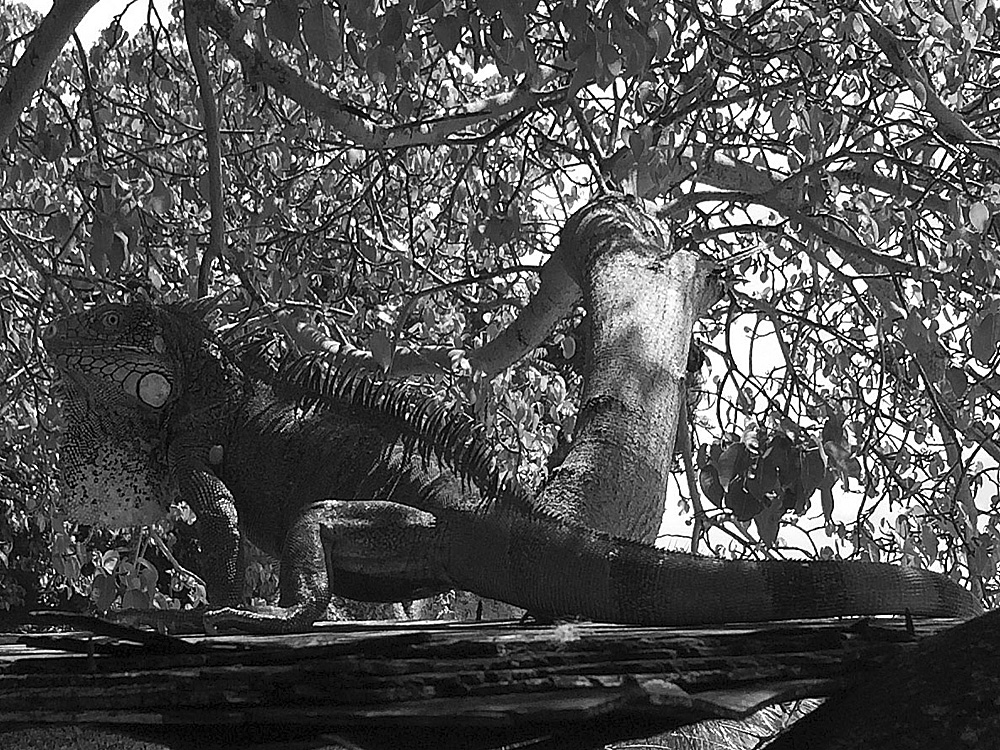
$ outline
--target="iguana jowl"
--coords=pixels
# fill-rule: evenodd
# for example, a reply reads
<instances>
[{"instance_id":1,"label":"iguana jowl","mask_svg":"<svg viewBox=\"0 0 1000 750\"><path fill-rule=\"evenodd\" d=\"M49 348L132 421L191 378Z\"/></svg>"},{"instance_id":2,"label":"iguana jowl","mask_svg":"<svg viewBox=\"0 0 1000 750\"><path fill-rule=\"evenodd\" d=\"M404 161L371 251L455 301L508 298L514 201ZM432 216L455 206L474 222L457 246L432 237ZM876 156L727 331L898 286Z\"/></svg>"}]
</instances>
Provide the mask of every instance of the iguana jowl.
<instances>
[{"instance_id":1,"label":"iguana jowl","mask_svg":"<svg viewBox=\"0 0 1000 750\"><path fill-rule=\"evenodd\" d=\"M840 561L811 562L718 560L665 551L604 535L550 516L522 489L499 480L485 449L463 420L400 385L375 385L367 375L345 371L319 356L294 360L262 378L260 368L247 368L210 329L195 305L158 306L139 299L128 305L110 304L55 322L45 343L68 384L71 449L63 469L76 493L86 497L95 466L72 463L101 455L103 442L126 459L96 471L147 472L148 477L122 476L123 492L178 493L198 514L210 603L225 606L209 613L208 622L267 632L298 630L322 616L332 593L363 600L398 602L455 587L505 601L539 614L580 616L602 621L662 625L902 612L936 615L971 615L978 607L966 590L939 574L887 565ZM234 610L240 593L239 534L281 560L281 607L265 613Z\"/></svg>"}]
</instances>

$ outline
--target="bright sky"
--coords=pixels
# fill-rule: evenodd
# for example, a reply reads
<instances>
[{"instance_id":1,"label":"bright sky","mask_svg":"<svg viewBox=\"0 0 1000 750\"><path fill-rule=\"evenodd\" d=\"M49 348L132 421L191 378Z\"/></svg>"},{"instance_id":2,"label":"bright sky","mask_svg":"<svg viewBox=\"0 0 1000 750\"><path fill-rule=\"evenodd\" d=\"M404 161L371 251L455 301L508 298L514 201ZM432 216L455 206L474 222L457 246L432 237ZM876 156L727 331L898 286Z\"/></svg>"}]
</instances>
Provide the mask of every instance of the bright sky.
<instances>
[{"instance_id":1,"label":"bright sky","mask_svg":"<svg viewBox=\"0 0 1000 750\"><path fill-rule=\"evenodd\" d=\"M100 0L90 11L76 30L85 47L89 48L92 43L117 15L127 8L122 22L125 29L132 35L145 22L148 4L146 0ZM22 0L26 5L43 14L47 14L52 4L51 0ZM153 0L164 20L169 16L168 0Z\"/></svg>"}]
</instances>

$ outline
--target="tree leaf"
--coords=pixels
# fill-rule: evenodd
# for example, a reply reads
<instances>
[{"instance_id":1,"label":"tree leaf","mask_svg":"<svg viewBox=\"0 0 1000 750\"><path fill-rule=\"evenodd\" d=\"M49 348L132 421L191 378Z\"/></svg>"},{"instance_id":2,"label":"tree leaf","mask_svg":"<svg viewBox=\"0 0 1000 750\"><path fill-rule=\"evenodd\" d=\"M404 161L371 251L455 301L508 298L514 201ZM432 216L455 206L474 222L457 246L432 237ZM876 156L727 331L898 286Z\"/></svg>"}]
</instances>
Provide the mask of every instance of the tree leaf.
<instances>
[{"instance_id":1,"label":"tree leaf","mask_svg":"<svg viewBox=\"0 0 1000 750\"><path fill-rule=\"evenodd\" d=\"M144 205L147 210L156 213L165 213L171 210L174 206L173 192L159 178L155 178L152 191L145 198Z\"/></svg>"},{"instance_id":2,"label":"tree leaf","mask_svg":"<svg viewBox=\"0 0 1000 750\"><path fill-rule=\"evenodd\" d=\"M971 348L973 356L981 363L988 364L993 357L996 350L995 315L987 312L980 320L978 325L974 326L971 337Z\"/></svg>"},{"instance_id":3,"label":"tree leaf","mask_svg":"<svg viewBox=\"0 0 1000 750\"><path fill-rule=\"evenodd\" d=\"M299 13L297 3L293 0L272 0L265 10L265 25L268 32L271 36L289 45L293 45L298 35L299 23Z\"/></svg>"},{"instance_id":4,"label":"tree leaf","mask_svg":"<svg viewBox=\"0 0 1000 750\"><path fill-rule=\"evenodd\" d=\"M526 23L527 19L525 10L520 0L500 0L499 4L501 16L506 26L510 31L515 40L520 40L524 38L526 30Z\"/></svg>"},{"instance_id":5,"label":"tree leaf","mask_svg":"<svg viewBox=\"0 0 1000 750\"><path fill-rule=\"evenodd\" d=\"M968 378L964 370L959 367L949 367L946 373L946 378L956 398L960 398L964 395L968 388Z\"/></svg>"},{"instance_id":6,"label":"tree leaf","mask_svg":"<svg viewBox=\"0 0 1000 750\"><path fill-rule=\"evenodd\" d=\"M357 32L352 31L347 34L346 39L346 48L354 64L360 69L365 69L365 57L358 40L359 36Z\"/></svg>"},{"instance_id":7,"label":"tree leaf","mask_svg":"<svg viewBox=\"0 0 1000 750\"><path fill-rule=\"evenodd\" d=\"M719 479L718 472L714 466L709 465L702 468L699 474L699 485L704 496L713 504L717 507L721 507L725 491Z\"/></svg>"},{"instance_id":8,"label":"tree leaf","mask_svg":"<svg viewBox=\"0 0 1000 750\"><path fill-rule=\"evenodd\" d=\"M66 213L60 212L50 216L45 225L45 233L51 236L58 241L65 239L73 229L73 221Z\"/></svg>"},{"instance_id":9,"label":"tree leaf","mask_svg":"<svg viewBox=\"0 0 1000 750\"><path fill-rule=\"evenodd\" d=\"M775 130L779 135L787 132L789 128L791 120L791 110L787 101L779 101L773 109L771 114L772 124Z\"/></svg>"},{"instance_id":10,"label":"tree leaf","mask_svg":"<svg viewBox=\"0 0 1000 750\"><path fill-rule=\"evenodd\" d=\"M128 252L129 240L126 232L115 230L112 235L110 244L106 251L107 267L109 275L117 275L125 265L128 257Z\"/></svg>"},{"instance_id":11,"label":"tree leaf","mask_svg":"<svg viewBox=\"0 0 1000 750\"><path fill-rule=\"evenodd\" d=\"M725 496L725 506L731 509L738 520L745 521L753 519L761 510L765 506L756 498L750 494L742 482L734 482L729 487Z\"/></svg>"},{"instance_id":12,"label":"tree leaf","mask_svg":"<svg viewBox=\"0 0 1000 750\"><path fill-rule=\"evenodd\" d=\"M363 241L358 243L357 248L360 255L367 261L372 264L375 264L378 260L378 252L376 246L369 242Z\"/></svg>"},{"instance_id":13,"label":"tree leaf","mask_svg":"<svg viewBox=\"0 0 1000 750\"><path fill-rule=\"evenodd\" d=\"M922 109L925 106L927 97L926 86L920 81L914 78L908 78L907 83Z\"/></svg>"},{"instance_id":14,"label":"tree leaf","mask_svg":"<svg viewBox=\"0 0 1000 750\"><path fill-rule=\"evenodd\" d=\"M54 162L63 154L65 148L65 133L64 128L54 127L38 134L38 146L40 154L45 161Z\"/></svg>"},{"instance_id":15,"label":"tree leaf","mask_svg":"<svg viewBox=\"0 0 1000 750\"><path fill-rule=\"evenodd\" d=\"M744 443L736 442L725 449L720 456L717 464L718 476L722 486L728 489L734 479L743 475L749 460L748 451Z\"/></svg>"},{"instance_id":16,"label":"tree leaf","mask_svg":"<svg viewBox=\"0 0 1000 750\"><path fill-rule=\"evenodd\" d=\"M806 500L822 485L826 471L821 451L817 449L804 451L801 455L801 468L800 472L802 500Z\"/></svg>"},{"instance_id":17,"label":"tree leaf","mask_svg":"<svg viewBox=\"0 0 1000 750\"><path fill-rule=\"evenodd\" d=\"M655 46L655 56L658 58L666 57L672 50L673 44L673 34L669 26L660 19L648 29L648 35Z\"/></svg>"},{"instance_id":18,"label":"tree leaf","mask_svg":"<svg viewBox=\"0 0 1000 750\"><path fill-rule=\"evenodd\" d=\"M366 71L370 80L376 85L383 85L391 93L396 90L397 74L396 58L392 49L380 44L376 49L370 51L366 63Z\"/></svg>"},{"instance_id":19,"label":"tree leaf","mask_svg":"<svg viewBox=\"0 0 1000 750\"><path fill-rule=\"evenodd\" d=\"M846 418L844 414L831 414L827 419L823 426L821 436L824 443L829 442L840 443L844 442L845 437L843 428Z\"/></svg>"},{"instance_id":20,"label":"tree leaf","mask_svg":"<svg viewBox=\"0 0 1000 750\"><path fill-rule=\"evenodd\" d=\"M392 47L398 47L402 42L404 38L404 18L399 6L392 6L387 10L385 14L382 28L379 34L379 38L382 44Z\"/></svg>"},{"instance_id":21,"label":"tree leaf","mask_svg":"<svg viewBox=\"0 0 1000 750\"><path fill-rule=\"evenodd\" d=\"M128 588L122 596L122 607L126 609L148 609L151 605L151 599L148 593L137 588Z\"/></svg>"},{"instance_id":22,"label":"tree leaf","mask_svg":"<svg viewBox=\"0 0 1000 750\"><path fill-rule=\"evenodd\" d=\"M597 66L597 53L596 46L592 45L587 45L576 60L576 67L573 74L569 88L570 92L575 92L591 83L596 74Z\"/></svg>"},{"instance_id":23,"label":"tree leaf","mask_svg":"<svg viewBox=\"0 0 1000 750\"><path fill-rule=\"evenodd\" d=\"M990 219L990 210L986 204L982 202L975 202L969 209L969 216L970 222L977 232L983 232L988 227Z\"/></svg>"},{"instance_id":24,"label":"tree leaf","mask_svg":"<svg viewBox=\"0 0 1000 750\"><path fill-rule=\"evenodd\" d=\"M116 550L109 550L102 555L100 566L108 574L113 574L120 561L120 553Z\"/></svg>"},{"instance_id":25,"label":"tree leaf","mask_svg":"<svg viewBox=\"0 0 1000 750\"><path fill-rule=\"evenodd\" d=\"M783 512L782 503L777 500L772 500L771 502L763 504L759 512L753 516L753 520L761 540L766 546L771 547L775 546Z\"/></svg>"},{"instance_id":26,"label":"tree leaf","mask_svg":"<svg viewBox=\"0 0 1000 750\"><path fill-rule=\"evenodd\" d=\"M155 567L143 558L140 558L142 565L139 572L139 578L141 582L141 586L142 590L150 594L155 593L159 574Z\"/></svg>"},{"instance_id":27,"label":"tree leaf","mask_svg":"<svg viewBox=\"0 0 1000 750\"><path fill-rule=\"evenodd\" d=\"M454 51L460 42L463 29L460 19L455 15L446 15L436 21L432 25L432 29L435 37L442 48L446 51Z\"/></svg>"},{"instance_id":28,"label":"tree leaf","mask_svg":"<svg viewBox=\"0 0 1000 750\"><path fill-rule=\"evenodd\" d=\"M935 562L938 556L938 550L939 538L932 525L928 524L923 524L921 531L921 546L927 557L929 563Z\"/></svg>"},{"instance_id":29,"label":"tree leaf","mask_svg":"<svg viewBox=\"0 0 1000 750\"><path fill-rule=\"evenodd\" d=\"M400 95L397 101L397 107L400 117L405 120L410 119L414 110L414 102L412 97L409 92L403 91Z\"/></svg>"},{"instance_id":30,"label":"tree leaf","mask_svg":"<svg viewBox=\"0 0 1000 750\"><path fill-rule=\"evenodd\" d=\"M820 487L822 509L825 523L830 524L833 522L832 514L834 507L834 498L832 490L835 480L834 476L829 472L824 479Z\"/></svg>"},{"instance_id":31,"label":"tree leaf","mask_svg":"<svg viewBox=\"0 0 1000 750\"><path fill-rule=\"evenodd\" d=\"M62 570L61 574L70 580L75 581L80 578L82 573L80 559L75 555L71 555L62 559Z\"/></svg>"},{"instance_id":32,"label":"tree leaf","mask_svg":"<svg viewBox=\"0 0 1000 750\"><path fill-rule=\"evenodd\" d=\"M108 270L108 253L112 243L114 234L114 227L103 215L98 215L94 220L91 230L91 243L88 255L93 270L99 275L105 275Z\"/></svg>"},{"instance_id":33,"label":"tree leaf","mask_svg":"<svg viewBox=\"0 0 1000 750\"><path fill-rule=\"evenodd\" d=\"M784 487L789 487L798 476L798 455L794 442L786 435L778 431L771 439L762 456L761 467L761 473L773 475L774 481Z\"/></svg>"},{"instance_id":34,"label":"tree leaf","mask_svg":"<svg viewBox=\"0 0 1000 750\"><path fill-rule=\"evenodd\" d=\"M574 337L567 335L561 340L561 352L564 359L572 359L576 351L576 341Z\"/></svg>"},{"instance_id":35,"label":"tree leaf","mask_svg":"<svg viewBox=\"0 0 1000 750\"><path fill-rule=\"evenodd\" d=\"M98 574L95 577L91 586L90 596L96 608L100 612L105 612L111 607L116 597L117 592L114 580L111 576L104 574Z\"/></svg>"},{"instance_id":36,"label":"tree leaf","mask_svg":"<svg viewBox=\"0 0 1000 750\"><path fill-rule=\"evenodd\" d=\"M336 16L332 10L324 4L320 3L308 9L302 19L302 27L304 39L307 46L319 59L330 61L339 59L343 52L343 43Z\"/></svg>"}]
</instances>

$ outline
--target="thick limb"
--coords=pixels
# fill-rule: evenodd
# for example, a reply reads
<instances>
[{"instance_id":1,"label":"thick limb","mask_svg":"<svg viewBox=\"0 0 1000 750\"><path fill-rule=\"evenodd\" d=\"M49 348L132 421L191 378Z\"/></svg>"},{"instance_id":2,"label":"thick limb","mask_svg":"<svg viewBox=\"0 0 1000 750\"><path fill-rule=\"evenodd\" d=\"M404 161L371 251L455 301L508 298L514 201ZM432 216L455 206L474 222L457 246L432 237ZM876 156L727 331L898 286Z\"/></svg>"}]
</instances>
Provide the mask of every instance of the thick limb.
<instances>
[{"instance_id":1,"label":"thick limb","mask_svg":"<svg viewBox=\"0 0 1000 750\"><path fill-rule=\"evenodd\" d=\"M240 538L237 522L237 514L232 496L222 481L204 468L188 468L177 471L181 496L194 510L198 519L198 529L202 552L201 572L206 584L208 600L211 604L226 606L238 604L242 595L242 579L243 571Z\"/></svg>"},{"instance_id":2,"label":"thick limb","mask_svg":"<svg viewBox=\"0 0 1000 750\"><path fill-rule=\"evenodd\" d=\"M289 530L281 555L280 606L249 611L226 608L212 611L205 616L205 625L211 629L232 627L251 632L272 633L304 630L323 616L333 593L356 599L371 601L399 601L419 598L450 588L451 584L443 572L436 521L432 515L416 509L386 501L348 501L328 500L305 507Z\"/></svg>"}]
</instances>

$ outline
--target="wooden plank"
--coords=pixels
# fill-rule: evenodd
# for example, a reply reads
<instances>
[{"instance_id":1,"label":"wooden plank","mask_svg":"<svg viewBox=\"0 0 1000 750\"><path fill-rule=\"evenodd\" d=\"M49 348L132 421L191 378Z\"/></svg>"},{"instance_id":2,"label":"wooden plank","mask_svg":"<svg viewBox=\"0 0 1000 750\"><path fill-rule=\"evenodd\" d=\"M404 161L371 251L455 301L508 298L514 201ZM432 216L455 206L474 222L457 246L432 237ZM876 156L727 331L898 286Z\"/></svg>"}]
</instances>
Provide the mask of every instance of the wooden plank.
<instances>
[{"instance_id":1,"label":"wooden plank","mask_svg":"<svg viewBox=\"0 0 1000 750\"><path fill-rule=\"evenodd\" d=\"M736 718L778 701L829 694L841 676L862 672L887 654L909 648L921 637L952 625L951 621L918 621L912 637L900 621L876 620L872 625L837 620L694 628L649 628L581 623L553 626L462 623L341 623L309 634L257 637L231 635L187 638L165 651L162 642L137 643L121 632L98 636L83 633L25 636L17 643L0 640L0 722L85 725L103 723L125 726L294 726L322 728L384 726L540 727L556 734L600 720L625 724L637 717L670 726L709 717Z\"/></svg>"}]
</instances>

